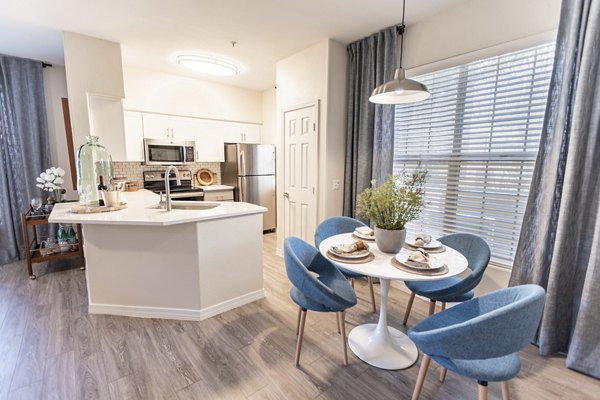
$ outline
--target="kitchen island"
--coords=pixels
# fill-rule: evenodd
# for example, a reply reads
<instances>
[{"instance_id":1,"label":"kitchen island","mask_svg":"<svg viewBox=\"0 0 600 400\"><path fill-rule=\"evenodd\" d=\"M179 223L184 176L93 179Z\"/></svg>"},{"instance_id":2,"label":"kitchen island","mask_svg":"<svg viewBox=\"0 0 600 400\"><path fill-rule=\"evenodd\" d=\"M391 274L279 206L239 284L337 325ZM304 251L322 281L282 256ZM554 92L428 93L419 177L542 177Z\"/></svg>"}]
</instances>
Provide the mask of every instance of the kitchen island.
<instances>
[{"instance_id":1,"label":"kitchen island","mask_svg":"<svg viewBox=\"0 0 600 400\"><path fill-rule=\"evenodd\" d=\"M118 211L90 214L76 214L71 212L71 204L56 204L49 218L50 223L82 223L86 270L86 278L90 313L173 319L201 320L264 297L262 278L262 215L267 209L249 203L231 202L173 202L174 209L169 212L156 208L160 196L146 190L126 193L127 208Z\"/></svg>"}]
</instances>

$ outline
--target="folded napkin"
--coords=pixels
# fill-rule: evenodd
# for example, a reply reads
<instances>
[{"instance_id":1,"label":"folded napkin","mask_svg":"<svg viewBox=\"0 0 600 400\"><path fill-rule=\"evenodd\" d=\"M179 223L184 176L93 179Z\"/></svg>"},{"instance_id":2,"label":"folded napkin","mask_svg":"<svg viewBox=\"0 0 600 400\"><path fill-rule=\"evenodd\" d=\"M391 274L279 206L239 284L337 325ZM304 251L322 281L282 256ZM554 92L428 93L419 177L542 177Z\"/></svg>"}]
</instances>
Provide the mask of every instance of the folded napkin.
<instances>
[{"instance_id":1,"label":"folded napkin","mask_svg":"<svg viewBox=\"0 0 600 400\"><path fill-rule=\"evenodd\" d=\"M361 240L356 240L354 243L337 245L336 246L332 246L331 249L335 252L342 254L349 254L360 251L367 250L368 250L368 246Z\"/></svg>"},{"instance_id":2,"label":"folded napkin","mask_svg":"<svg viewBox=\"0 0 600 400\"><path fill-rule=\"evenodd\" d=\"M374 231L370 228L365 226L363 227L358 227L354 230L360 234L366 236L374 236Z\"/></svg>"},{"instance_id":3,"label":"folded napkin","mask_svg":"<svg viewBox=\"0 0 600 400\"><path fill-rule=\"evenodd\" d=\"M430 243L432 239L431 235L426 234L422 233L419 233L415 235L414 244L417 246L423 246Z\"/></svg>"},{"instance_id":4,"label":"folded napkin","mask_svg":"<svg viewBox=\"0 0 600 400\"><path fill-rule=\"evenodd\" d=\"M429 265L429 257L428 253L421 249L411 253L407 260L413 263L421 265Z\"/></svg>"}]
</instances>

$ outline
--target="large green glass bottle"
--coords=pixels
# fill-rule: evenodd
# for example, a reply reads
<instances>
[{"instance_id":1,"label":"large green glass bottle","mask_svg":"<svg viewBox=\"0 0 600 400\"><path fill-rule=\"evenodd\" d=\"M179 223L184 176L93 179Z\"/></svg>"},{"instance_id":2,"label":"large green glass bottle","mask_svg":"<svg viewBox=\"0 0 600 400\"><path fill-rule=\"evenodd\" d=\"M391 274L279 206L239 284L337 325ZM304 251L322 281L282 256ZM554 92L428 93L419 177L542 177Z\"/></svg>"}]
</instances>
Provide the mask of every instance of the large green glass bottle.
<instances>
[{"instance_id":1,"label":"large green glass bottle","mask_svg":"<svg viewBox=\"0 0 600 400\"><path fill-rule=\"evenodd\" d=\"M103 176L106 182L109 182L112 177L112 157L106 148L99 143L99 136L86 136L87 142L78 149L77 156L77 183L80 202L87 205L98 205L99 201L99 195L97 187L99 183L99 176Z\"/></svg>"}]
</instances>

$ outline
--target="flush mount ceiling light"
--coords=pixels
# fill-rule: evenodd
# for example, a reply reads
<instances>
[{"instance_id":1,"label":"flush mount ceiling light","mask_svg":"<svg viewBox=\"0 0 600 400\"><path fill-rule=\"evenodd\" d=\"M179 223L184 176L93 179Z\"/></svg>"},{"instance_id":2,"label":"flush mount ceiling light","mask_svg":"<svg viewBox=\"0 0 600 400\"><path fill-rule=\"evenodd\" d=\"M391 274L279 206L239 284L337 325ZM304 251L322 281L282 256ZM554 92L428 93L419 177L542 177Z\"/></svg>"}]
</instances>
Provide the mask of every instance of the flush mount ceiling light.
<instances>
[{"instance_id":1,"label":"flush mount ceiling light","mask_svg":"<svg viewBox=\"0 0 600 400\"><path fill-rule=\"evenodd\" d=\"M397 32L401 37L398 67L395 71L394 79L383 84L375 88L369 98L369 102L380 104L397 104L418 102L429 98L431 95L425 85L417 81L405 78L405 72L402 66L402 60L403 44L405 29L404 19L405 13L405 0L403 0L403 5L402 24L397 27Z\"/></svg>"},{"instance_id":2,"label":"flush mount ceiling light","mask_svg":"<svg viewBox=\"0 0 600 400\"><path fill-rule=\"evenodd\" d=\"M177 60L178 64L189 69L199 72L212 75L221 76L230 76L237 75L240 69L233 63L209 56L187 55L178 55Z\"/></svg>"}]
</instances>

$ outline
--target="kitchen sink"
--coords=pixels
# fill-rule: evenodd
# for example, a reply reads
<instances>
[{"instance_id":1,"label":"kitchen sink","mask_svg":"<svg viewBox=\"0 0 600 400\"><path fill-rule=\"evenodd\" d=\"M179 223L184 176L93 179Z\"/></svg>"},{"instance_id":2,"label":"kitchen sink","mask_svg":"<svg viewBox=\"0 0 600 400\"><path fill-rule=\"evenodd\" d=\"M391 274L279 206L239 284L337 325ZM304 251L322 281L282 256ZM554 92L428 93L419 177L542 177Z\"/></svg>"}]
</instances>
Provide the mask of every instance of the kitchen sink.
<instances>
[{"instance_id":1,"label":"kitchen sink","mask_svg":"<svg viewBox=\"0 0 600 400\"><path fill-rule=\"evenodd\" d=\"M207 210L215 208L221 205L220 204L208 203L201 204L193 202L195 203L171 203L172 210ZM165 204L159 204L151 207L151 208L156 209L161 209L165 210Z\"/></svg>"}]
</instances>

